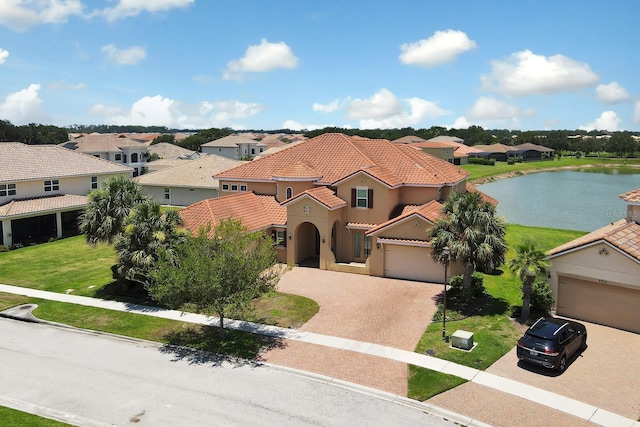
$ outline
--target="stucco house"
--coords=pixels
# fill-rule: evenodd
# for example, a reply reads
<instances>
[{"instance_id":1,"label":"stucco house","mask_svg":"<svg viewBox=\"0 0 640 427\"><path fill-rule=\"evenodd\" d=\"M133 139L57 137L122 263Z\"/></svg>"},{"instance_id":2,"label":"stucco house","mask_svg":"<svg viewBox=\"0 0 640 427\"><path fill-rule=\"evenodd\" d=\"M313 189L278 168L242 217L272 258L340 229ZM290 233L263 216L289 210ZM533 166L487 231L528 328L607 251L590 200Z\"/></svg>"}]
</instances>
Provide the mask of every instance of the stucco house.
<instances>
[{"instance_id":1,"label":"stucco house","mask_svg":"<svg viewBox=\"0 0 640 427\"><path fill-rule=\"evenodd\" d=\"M194 160L200 158L200 153L179 146L174 144L164 142L148 146L148 151L150 155L156 154L160 159L175 159Z\"/></svg>"},{"instance_id":2,"label":"stucco house","mask_svg":"<svg viewBox=\"0 0 640 427\"><path fill-rule=\"evenodd\" d=\"M266 145L263 143L242 135L233 134L228 136L211 141L206 143L201 146L201 152L205 154L214 154L236 160L250 160L261 154L266 149Z\"/></svg>"},{"instance_id":3,"label":"stucco house","mask_svg":"<svg viewBox=\"0 0 640 427\"><path fill-rule=\"evenodd\" d=\"M141 142L114 134L91 134L79 137L61 144L60 145L65 148L87 154L127 166L133 169L133 176L137 176L143 174L147 163L148 153L148 146Z\"/></svg>"},{"instance_id":4,"label":"stucco house","mask_svg":"<svg viewBox=\"0 0 640 427\"><path fill-rule=\"evenodd\" d=\"M213 175L245 163L216 155L208 155L196 160L184 160L178 165L140 176L136 180L142 187L145 193L161 205L186 206L206 199L219 197L219 182ZM151 162L150 165L156 162Z\"/></svg>"},{"instance_id":5,"label":"stucco house","mask_svg":"<svg viewBox=\"0 0 640 427\"><path fill-rule=\"evenodd\" d=\"M186 226L191 232L229 217L240 218L250 230L262 230L277 242L279 259L292 265L313 260L320 269L442 283L444 279L444 266L432 262L430 245L426 238L426 231L440 214L441 202L454 192L467 192L466 181L469 173L445 161L403 144L333 133L321 135L216 175L220 183L220 198L201 202L181 210ZM451 275L461 272L461 266L451 265L449 271Z\"/></svg>"},{"instance_id":6,"label":"stucco house","mask_svg":"<svg viewBox=\"0 0 640 427\"><path fill-rule=\"evenodd\" d=\"M625 219L617 221L549 251L548 256L551 263L549 270L549 282L556 298L556 314L562 315L640 333L640 189L620 195L627 204L627 215Z\"/></svg>"},{"instance_id":7,"label":"stucco house","mask_svg":"<svg viewBox=\"0 0 640 427\"><path fill-rule=\"evenodd\" d=\"M102 181L117 175L132 175L133 170L128 167L57 146L47 145L29 145L11 142L0 142L0 245L9 246L45 242L51 238L67 237L78 233L77 224L78 215L87 203L86 193L99 187Z\"/></svg>"}]
</instances>

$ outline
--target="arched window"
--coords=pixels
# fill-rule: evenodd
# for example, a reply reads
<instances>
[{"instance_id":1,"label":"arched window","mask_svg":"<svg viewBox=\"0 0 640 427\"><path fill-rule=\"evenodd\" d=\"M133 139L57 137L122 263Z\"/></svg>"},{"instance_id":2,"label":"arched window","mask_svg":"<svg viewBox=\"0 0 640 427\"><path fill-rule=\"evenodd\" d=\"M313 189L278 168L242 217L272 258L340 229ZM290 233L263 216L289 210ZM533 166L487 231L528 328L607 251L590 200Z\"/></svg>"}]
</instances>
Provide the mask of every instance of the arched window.
<instances>
[{"instance_id":1,"label":"arched window","mask_svg":"<svg viewBox=\"0 0 640 427\"><path fill-rule=\"evenodd\" d=\"M136 153L132 153L131 156L131 162L134 163L138 162L138 154Z\"/></svg>"},{"instance_id":2,"label":"arched window","mask_svg":"<svg viewBox=\"0 0 640 427\"><path fill-rule=\"evenodd\" d=\"M286 190L286 198L288 199L292 197L293 195L293 191L291 187L287 187Z\"/></svg>"}]
</instances>

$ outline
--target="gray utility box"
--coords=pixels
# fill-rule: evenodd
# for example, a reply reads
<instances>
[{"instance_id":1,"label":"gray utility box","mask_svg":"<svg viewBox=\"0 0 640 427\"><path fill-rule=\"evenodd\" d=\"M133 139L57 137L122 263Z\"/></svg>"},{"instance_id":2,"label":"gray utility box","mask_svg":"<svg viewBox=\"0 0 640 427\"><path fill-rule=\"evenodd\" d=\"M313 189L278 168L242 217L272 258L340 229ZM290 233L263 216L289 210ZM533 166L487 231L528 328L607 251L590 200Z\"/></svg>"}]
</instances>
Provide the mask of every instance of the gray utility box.
<instances>
[{"instance_id":1,"label":"gray utility box","mask_svg":"<svg viewBox=\"0 0 640 427\"><path fill-rule=\"evenodd\" d=\"M466 350L472 350L474 343L474 334L471 332L460 330L456 330L451 338L451 343L452 347L458 348Z\"/></svg>"}]
</instances>

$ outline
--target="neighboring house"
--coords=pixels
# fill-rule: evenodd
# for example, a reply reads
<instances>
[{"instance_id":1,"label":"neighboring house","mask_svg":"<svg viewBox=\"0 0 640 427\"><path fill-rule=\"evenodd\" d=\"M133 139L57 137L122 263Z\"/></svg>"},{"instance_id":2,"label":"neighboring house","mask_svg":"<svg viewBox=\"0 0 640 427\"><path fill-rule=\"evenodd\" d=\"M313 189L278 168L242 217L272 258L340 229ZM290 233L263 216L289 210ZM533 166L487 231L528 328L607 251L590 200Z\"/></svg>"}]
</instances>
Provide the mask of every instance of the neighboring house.
<instances>
[{"instance_id":1,"label":"neighboring house","mask_svg":"<svg viewBox=\"0 0 640 427\"><path fill-rule=\"evenodd\" d=\"M492 158L498 161L506 161L511 157L522 157L524 161L531 160L539 160L547 158L553 158L555 153L553 149L539 145L529 143L525 143L514 146L509 146L498 143L490 145L479 145L473 146L477 151L468 155L472 157L477 157Z\"/></svg>"},{"instance_id":2,"label":"neighboring house","mask_svg":"<svg viewBox=\"0 0 640 427\"><path fill-rule=\"evenodd\" d=\"M556 299L556 314L579 319L640 333L640 189L620 195L627 204L627 217L551 250L548 257L551 262L549 270L549 280Z\"/></svg>"},{"instance_id":3,"label":"neighboring house","mask_svg":"<svg viewBox=\"0 0 640 427\"><path fill-rule=\"evenodd\" d=\"M86 193L98 188L103 181L117 175L133 175L131 168L57 146L47 145L26 145L21 143L4 142L0 144L0 245L11 246L45 242L53 238L65 237L78 234L77 222L79 214L87 203Z\"/></svg>"},{"instance_id":4,"label":"neighboring house","mask_svg":"<svg viewBox=\"0 0 640 427\"><path fill-rule=\"evenodd\" d=\"M133 176L137 176L145 172L148 154L148 146L140 142L113 134L92 134L90 135L85 135L61 144L60 145L65 148L87 154L127 166L133 169Z\"/></svg>"},{"instance_id":5,"label":"neighboring house","mask_svg":"<svg viewBox=\"0 0 640 427\"><path fill-rule=\"evenodd\" d=\"M136 180L143 188L144 192L162 205L185 206L210 198L215 198L219 196L219 182L212 175L222 172L245 163L215 155L209 155L197 160L183 160L180 165L140 176Z\"/></svg>"},{"instance_id":6,"label":"neighboring house","mask_svg":"<svg viewBox=\"0 0 640 427\"><path fill-rule=\"evenodd\" d=\"M468 163L468 158L471 153L484 152L474 147L465 146L464 140L456 137L444 136L440 136L421 142L409 142L408 144L413 147L420 149L425 152L447 161L456 165L463 165Z\"/></svg>"},{"instance_id":7,"label":"neighboring house","mask_svg":"<svg viewBox=\"0 0 640 427\"><path fill-rule=\"evenodd\" d=\"M177 159L161 159L148 162L146 166L147 170L147 173L152 173L170 168L191 162L191 160Z\"/></svg>"},{"instance_id":8,"label":"neighboring house","mask_svg":"<svg viewBox=\"0 0 640 427\"><path fill-rule=\"evenodd\" d=\"M426 142L426 140L422 138L417 136L409 135L410 136L405 136L392 141L394 143L409 144Z\"/></svg>"},{"instance_id":9,"label":"neighboring house","mask_svg":"<svg viewBox=\"0 0 640 427\"><path fill-rule=\"evenodd\" d=\"M251 230L262 230L277 242L279 259L292 265L312 260L322 269L432 282L444 282L444 267L431 259L431 249L426 233L440 213L441 202L454 192L467 192L466 181L469 173L449 163L403 144L398 144L385 140L376 140L333 133L321 135L265 157L258 159L214 176L220 181L220 198L201 202L181 210L187 228L193 232L228 217L240 218ZM451 275L461 272L461 265L451 265L449 271ZM237 208L244 203L251 207Z\"/></svg>"},{"instance_id":10,"label":"neighboring house","mask_svg":"<svg viewBox=\"0 0 640 427\"><path fill-rule=\"evenodd\" d=\"M160 143L151 145L147 148L150 155L156 154L160 159L179 159L192 160L200 158L200 154L196 152L179 146L174 144L168 143Z\"/></svg>"},{"instance_id":11,"label":"neighboring house","mask_svg":"<svg viewBox=\"0 0 640 427\"><path fill-rule=\"evenodd\" d=\"M245 136L234 134L215 140L206 143L201 146L201 152L205 154L215 154L235 160L251 160L262 153L266 148L265 144Z\"/></svg>"}]
</instances>

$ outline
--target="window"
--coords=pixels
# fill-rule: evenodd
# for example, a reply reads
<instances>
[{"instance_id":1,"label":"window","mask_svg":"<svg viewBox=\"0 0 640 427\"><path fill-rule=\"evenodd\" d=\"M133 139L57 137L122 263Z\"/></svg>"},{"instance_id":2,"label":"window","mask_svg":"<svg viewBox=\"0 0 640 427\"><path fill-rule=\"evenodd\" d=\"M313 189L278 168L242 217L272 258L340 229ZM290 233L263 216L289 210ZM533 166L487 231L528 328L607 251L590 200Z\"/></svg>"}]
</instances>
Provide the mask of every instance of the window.
<instances>
[{"instance_id":1,"label":"window","mask_svg":"<svg viewBox=\"0 0 640 427\"><path fill-rule=\"evenodd\" d=\"M222 186L222 190L224 191L228 191L229 189L229 184L223 184Z\"/></svg>"},{"instance_id":2,"label":"window","mask_svg":"<svg viewBox=\"0 0 640 427\"><path fill-rule=\"evenodd\" d=\"M276 230L272 235L272 236L275 240L275 242L276 246L281 247L286 247L286 231L282 230Z\"/></svg>"},{"instance_id":3,"label":"window","mask_svg":"<svg viewBox=\"0 0 640 427\"><path fill-rule=\"evenodd\" d=\"M373 190L366 187L357 187L350 190L352 191L351 198L351 207L366 208L373 209Z\"/></svg>"},{"instance_id":4,"label":"window","mask_svg":"<svg viewBox=\"0 0 640 427\"><path fill-rule=\"evenodd\" d=\"M10 183L12 184L0 184L0 197L5 196L15 196L17 193L16 188L16 184L14 183Z\"/></svg>"},{"instance_id":5,"label":"window","mask_svg":"<svg viewBox=\"0 0 640 427\"><path fill-rule=\"evenodd\" d=\"M94 154L93 156L97 158L100 158L101 157L100 154Z\"/></svg>"},{"instance_id":6,"label":"window","mask_svg":"<svg viewBox=\"0 0 640 427\"><path fill-rule=\"evenodd\" d=\"M353 244L353 254L354 258L361 258L362 240L362 233L360 232L355 232L353 235L354 239Z\"/></svg>"},{"instance_id":7,"label":"window","mask_svg":"<svg viewBox=\"0 0 640 427\"><path fill-rule=\"evenodd\" d=\"M115 156L115 160L118 161L122 161L122 155L120 153L116 153Z\"/></svg>"},{"instance_id":8,"label":"window","mask_svg":"<svg viewBox=\"0 0 640 427\"><path fill-rule=\"evenodd\" d=\"M134 163L138 162L138 153L132 153L131 156L131 162Z\"/></svg>"},{"instance_id":9,"label":"window","mask_svg":"<svg viewBox=\"0 0 640 427\"><path fill-rule=\"evenodd\" d=\"M96 176L92 176L91 179L91 189L97 189L98 187L98 177Z\"/></svg>"},{"instance_id":10,"label":"window","mask_svg":"<svg viewBox=\"0 0 640 427\"><path fill-rule=\"evenodd\" d=\"M139 170L136 166L134 169L133 176L135 177L139 175Z\"/></svg>"},{"instance_id":11,"label":"window","mask_svg":"<svg viewBox=\"0 0 640 427\"><path fill-rule=\"evenodd\" d=\"M45 180L44 183L44 191L47 192L54 191L58 191L59 189L59 180Z\"/></svg>"},{"instance_id":12,"label":"window","mask_svg":"<svg viewBox=\"0 0 640 427\"><path fill-rule=\"evenodd\" d=\"M286 199L288 199L292 197L293 195L293 191L291 187L287 187L286 190Z\"/></svg>"},{"instance_id":13,"label":"window","mask_svg":"<svg viewBox=\"0 0 640 427\"><path fill-rule=\"evenodd\" d=\"M263 152L263 148L261 147L259 150L259 152Z\"/></svg>"},{"instance_id":14,"label":"window","mask_svg":"<svg viewBox=\"0 0 640 427\"><path fill-rule=\"evenodd\" d=\"M310 214L310 207L309 205L305 205L303 209L305 215L306 214Z\"/></svg>"},{"instance_id":15,"label":"window","mask_svg":"<svg viewBox=\"0 0 640 427\"><path fill-rule=\"evenodd\" d=\"M232 184L231 187L231 191L238 191L238 185L236 184Z\"/></svg>"},{"instance_id":16,"label":"window","mask_svg":"<svg viewBox=\"0 0 640 427\"><path fill-rule=\"evenodd\" d=\"M164 190L164 199L166 200L170 200L171 196L171 189L169 187L165 187Z\"/></svg>"},{"instance_id":17,"label":"window","mask_svg":"<svg viewBox=\"0 0 640 427\"><path fill-rule=\"evenodd\" d=\"M367 258L370 256L371 252L371 237L369 236L365 236L364 239L364 257Z\"/></svg>"},{"instance_id":18,"label":"window","mask_svg":"<svg viewBox=\"0 0 640 427\"><path fill-rule=\"evenodd\" d=\"M240 191L247 191L247 185L240 185Z\"/></svg>"},{"instance_id":19,"label":"window","mask_svg":"<svg viewBox=\"0 0 640 427\"><path fill-rule=\"evenodd\" d=\"M252 148L251 150L251 154L254 155L255 153L255 148Z\"/></svg>"}]
</instances>

